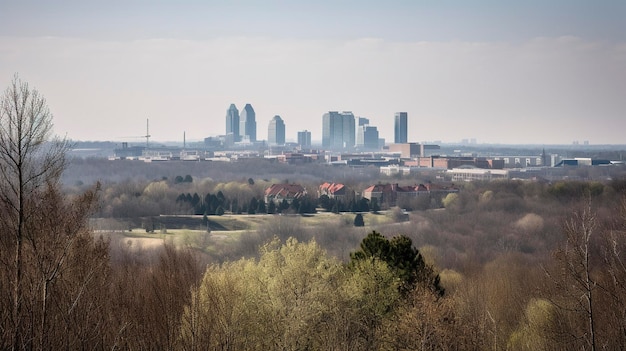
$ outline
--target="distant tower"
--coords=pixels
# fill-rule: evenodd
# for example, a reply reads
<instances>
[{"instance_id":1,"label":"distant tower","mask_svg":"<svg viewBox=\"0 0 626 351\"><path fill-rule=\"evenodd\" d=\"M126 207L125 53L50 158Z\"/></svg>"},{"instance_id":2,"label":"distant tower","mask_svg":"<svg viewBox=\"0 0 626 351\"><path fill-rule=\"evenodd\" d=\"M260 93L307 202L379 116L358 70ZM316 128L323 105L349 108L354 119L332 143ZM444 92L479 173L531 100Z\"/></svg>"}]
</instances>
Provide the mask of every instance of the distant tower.
<instances>
[{"instance_id":1,"label":"distant tower","mask_svg":"<svg viewBox=\"0 0 626 351\"><path fill-rule=\"evenodd\" d=\"M346 111L340 113L336 111L329 111L323 115L323 122L322 141L323 147L330 149L340 149L353 148L355 145L355 118L352 112Z\"/></svg>"},{"instance_id":2,"label":"distant tower","mask_svg":"<svg viewBox=\"0 0 626 351\"><path fill-rule=\"evenodd\" d=\"M272 119L269 124L268 131L268 145L285 145L285 124L280 116L276 115Z\"/></svg>"},{"instance_id":3,"label":"distant tower","mask_svg":"<svg viewBox=\"0 0 626 351\"><path fill-rule=\"evenodd\" d=\"M303 130L305 131L299 131L297 141L298 139L298 145L301 147L310 147L311 145L311 132L307 130Z\"/></svg>"},{"instance_id":4,"label":"distant tower","mask_svg":"<svg viewBox=\"0 0 626 351\"><path fill-rule=\"evenodd\" d=\"M236 107L235 104L231 104L227 111L226 118L226 135L231 134L233 135L233 141L235 142L240 141L240 135L239 131L240 121L239 112Z\"/></svg>"},{"instance_id":5,"label":"distant tower","mask_svg":"<svg viewBox=\"0 0 626 351\"><path fill-rule=\"evenodd\" d=\"M357 130L357 144L356 146L361 148L368 149L372 150L379 149L379 134L377 128L374 126L364 125L360 125Z\"/></svg>"},{"instance_id":6,"label":"distant tower","mask_svg":"<svg viewBox=\"0 0 626 351\"><path fill-rule=\"evenodd\" d=\"M255 112L250 104L246 104L242 110L240 116L240 122L239 131L241 140L248 140L251 142L256 142L256 127Z\"/></svg>"},{"instance_id":7,"label":"distant tower","mask_svg":"<svg viewBox=\"0 0 626 351\"><path fill-rule=\"evenodd\" d=\"M395 114L394 143L398 144L403 143L408 143L407 132L407 116L408 118L407 112L396 112Z\"/></svg>"}]
</instances>

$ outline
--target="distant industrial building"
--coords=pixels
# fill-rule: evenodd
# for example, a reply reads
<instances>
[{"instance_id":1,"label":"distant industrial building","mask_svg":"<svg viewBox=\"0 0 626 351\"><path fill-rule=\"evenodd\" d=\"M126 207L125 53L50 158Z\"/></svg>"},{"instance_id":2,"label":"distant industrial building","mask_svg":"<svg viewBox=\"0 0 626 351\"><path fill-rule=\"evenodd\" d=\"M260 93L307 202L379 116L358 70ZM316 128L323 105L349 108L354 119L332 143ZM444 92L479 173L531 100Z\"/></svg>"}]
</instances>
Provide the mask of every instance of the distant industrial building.
<instances>
[{"instance_id":1,"label":"distant industrial building","mask_svg":"<svg viewBox=\"0 0 626 351\"><path fill-rule=\"evenodd\" d=\"M429 157L420 157L404 162L405 166L425 167L443 169L452 169L462 167L469 167L485 169L502 169L505 161L481 157L449 157L431 156Z\"/></svg>"},{"instance_id":2,"label":"distant industrial building","mask_svg":"<svg viewBox=\"0 0 626 351\"><path fill-rule=\"evenodd\" d=\"M269 124L268 131L268 145L285 145L285 125L281 117L276 114L272 119Z\"/></svg>"},{"instance_id":3,"label":"distant industrial building","mask_svg":"<svg viewBox=\"0 0 626 351\"><path fill-rule=\"evenodd\" d=\"M390 144L388 147L388 151L391 153L399 153L401 158L409 158L424 157L429 156L436 150L440 150L440 145L434 145L415 143L403 143L399 144L397 143L395 144Z\"/></svg>"},{"instance_id":4,"label":"distant industrial building","mask_svg":"<svg viewBox=\"0 0 626 351\"><path fill-rule=\"evenodd\" d=\"M349 149L355 147L355 118L352 112L345 111L340 113L336 111L329 111L323 115L322 146L328 149Z\"/></svg>"},{"instance_id":5,"label":"distant industrial building","mask_svg":"<svg viewBox=\"0 0 626 351\"><path fill-rule=\"evenodd\" d=\"M408 142L408 128L407 130L408 124L408 116L407 112L396 112L394 120L394 144L402 144Z\"/></svg>"},{"instance_id":6,"label":"distant industrial building","mask_svg":"<svg viewBox=\"0 0 626 351\"><path fill-rule=\"evenodd\" d=\"M555 164L555 167L572 166L597 166L617 164L623 164L623 162L614 162L609 160L603 159L581 158L575 158L571 159L562 159L559 163Z\"/></svg>"},{"instance_id":7,"label":"distant industrial building","mask_svg":"<svg viewBox=\"0 0 626 351\"><path fill-rule=\"evenodd\" d=\"M233 141L236 142L240 141L240 131L239 133L240 121L239 112L235 105L236 104L231 104L227 111L226 116L226 135L233 134Z\"/></svg>"},{"instance_id":8,"label":"distant industrial building","mask_svg":"<svg viewBox=\"0 0 626 351\"><path fill-rule=\"evenodd\" d=\"M455 168L445 172L451 176L453 182L464 181L479 181L504 180L509 179L509 171L501 169L491 169L469 168Z\"/></svg>"},{"instance_id":9,"label":"distant industrial building","mask_svg":"<svg viewBox=\"0 0 626 351\"><path fill-rule=\"evenodd\" d=\"M311 146L311 132L307 130L302 130L304 131L299 131L297 135L297 141L298 145L302 148L307 148Z\"/></svg>"},{"instance_id":10,"label":"distant industrial building","mask_svg":"<svg viewBox=\"0 0 626 351\"><path fill-rule=\"evenodd\" d=\"M243 141L247 141L253 143L257 141L256 134L256 125L255 112L251 105L252 104L246 104L242 110L240 116L239 136L239 140Z\"/></svg>"}]
</instances>

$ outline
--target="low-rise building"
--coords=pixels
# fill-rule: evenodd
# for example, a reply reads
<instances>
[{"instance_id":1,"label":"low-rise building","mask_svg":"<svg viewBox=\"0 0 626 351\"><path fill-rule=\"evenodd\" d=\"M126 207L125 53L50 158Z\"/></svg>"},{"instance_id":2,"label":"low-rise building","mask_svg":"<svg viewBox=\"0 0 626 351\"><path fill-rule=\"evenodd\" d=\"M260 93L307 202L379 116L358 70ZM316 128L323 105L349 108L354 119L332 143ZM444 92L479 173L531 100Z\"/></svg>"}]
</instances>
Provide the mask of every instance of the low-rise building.
<instances>
[{"instance_id":1,"label":"low-rise building","mask_svg":"<svg viewBox=\"0 0 626 351\"><path fill-rule=\"evenodd\" d=\"M380 204L385 203L391 206L395 205L396 201L400 199L422 196L430 196L436 194L455 193L460 190L452 185L447 185L430 183L417 185L401 186L396 183L392 184L386 183L388 184L378 184L370 186L363 191L363 197L371 201L375 200Z\"/></svg>"},{"instance_id":2,"label":"low-rise building","mask_svg":"<svg viewBox=\"0 0 626 351\"><path fill-rule=\"evenodd\" d=\"M509 171L500 169L491 169L469 168L455 168L447 171L447 173L451 175L452 181L458 182L459 181L488 181L500 179L509 179Z\"/></svg>"},{"instance_id":3,"label":"low-rise building","mask_svg":"<svg viewBox=\"0 0 626 351\"><path fill-rule=\"evenodd\" d=\"M318 192L318 196L326 195L331 199L343 201L346 199L347 193L347 188L344 184L336 183L330 183L326 182L319 186Z\"/></svg>"},{"instance_id":4,"label":"low-rise building","mask_svg":"<svg viewBox=\"0 0 626 351\"><path fill-rule=\"evenodd\" d=\"M452 169L464 166L468 166L485 169L502 169L504 166L504 161L502 160L480 157L451 157L432 156L428 157L419 157L409 161L405 161L404 165L408 166L425 167L443 169Z\"/></svg>"},{"instance_id":5,"label":"low-rise building","mask_svg":"<svg viewBox=\"0 0 626 351\"><path fill-rule=\"evenodd\" d=\"M307 192L305 188L298 184L286 184L274 184L265 190L264 199L266 203L273 202L277 205L281 203L284 200L290 204L294 199L299 199L305 196Z\"/></svg>"}]
</instances>

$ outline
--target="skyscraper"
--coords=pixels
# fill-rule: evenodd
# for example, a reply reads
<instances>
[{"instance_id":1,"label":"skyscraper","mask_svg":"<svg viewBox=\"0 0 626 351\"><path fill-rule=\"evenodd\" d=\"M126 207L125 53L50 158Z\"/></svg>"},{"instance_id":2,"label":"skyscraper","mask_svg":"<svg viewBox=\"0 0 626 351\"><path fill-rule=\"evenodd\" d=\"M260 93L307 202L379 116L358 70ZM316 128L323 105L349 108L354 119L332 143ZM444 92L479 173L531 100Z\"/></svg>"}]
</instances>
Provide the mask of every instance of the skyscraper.
<instances>
[{"instance_id":1,"label":"skyscraper","mask_svg":"<svg viewBox=\"0 0 626 351\"><path fill-rule=\"evenodd\" d=\"M231 134L233 135L233 141L236 142L240 140L239 126L240 123L239 112L236 107L235 104L231 104L227 111L226 118L226 135Z\"/></svg>"},{"instance_id":2,"label":"skyscraper","mask_svg":"<svg viewBox=\"0 0 626 351\"><path fill-rule=\"evenodd\" d=\"M395 144L403 143L408 143L407 132L407 112L396 112L395 115L394 141Z\"/></svg>"},{"instance_id":3,"label":"skyscraper","mask_svg":"<svg viewBox=\"0 0 626 351\"><path fill-rule=\"evenodd\" d=\"M298 145L301 147L310 147L311 145L311 132L307 130L303 130L305 131L299 131L297 135L298 135Z\"/></svg>"},{"instance_id":4,"label":"skyscraper","mask_svg":"<svg viewBox=\"0 0 626 351\"><path fill-rule=\"evenodd\" d=\"M322 141L323 147L331 149L340 149L351 148L355 146L355 119L352 112L345 111L340 113L336 111L329 111L323 115L323 122Z\"/></svg>"},{"instance_id":5,"label":"skyscraper","mask_svg":"<svg viewBox=\"0 0 626 351\"><path fill-rule=\"evenodd\" d=\"M268 144L273 145L285 145L285 124L280 116L276 115L272 119L269 124L268 131Z\"/></svg>"},{"instance_id":6,"label":"skyscraper","mask_svg":"<svg viewBox=\"0 0 626 351\"><path fill-rule=\"evenodd\" d=\"M240 116L240 124L239 126L240 140L247 140L251 142L256 142L256 127L255 112L250 104L246 104L242 110Z\"/></svg>"},{"instance_id":7,"label":"skyscraper","mask_svg":"<svg viewBox=\"0 0 626 351\"><path fill-rule=\"evenodd\" d=\"M374 150L379 148L379 134L377 128L374 126L364 125L360 125L357 130L357 139L356 146L360 148Z\"/></svg>"}]
</instances>

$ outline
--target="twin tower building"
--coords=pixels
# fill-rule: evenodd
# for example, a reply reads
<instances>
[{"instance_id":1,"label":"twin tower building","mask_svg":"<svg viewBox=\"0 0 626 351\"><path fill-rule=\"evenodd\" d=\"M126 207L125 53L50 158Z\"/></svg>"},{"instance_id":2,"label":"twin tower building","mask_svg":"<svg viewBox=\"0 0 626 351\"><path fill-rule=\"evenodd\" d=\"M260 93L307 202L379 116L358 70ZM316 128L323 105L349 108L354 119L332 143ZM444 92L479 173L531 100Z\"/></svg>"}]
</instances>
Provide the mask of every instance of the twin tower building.
<instances>
[{"instance_id":1,"label":"twin tower building","mask_svg":"<svg viewBox=\"0 0 626 351\"><path fill-rule=\"evenodd\" d=\"M367 149L378 149L382 147L377 128L369 125L369 119L358 117L358 125L354 115L350 112L341 112L331 111L323 114L322 146L327 149L351 149L355 147ZM231 104L226 115L226 136L232 136L233 142L253 143L257 141L256 132L256 113L250 104L246 104L240 114L235 105ZM285 145L285 124L281 117L277 115L271 119L268 128L268 145ZM394 131L394 144L407 143L407 112L397 112L395 116ZM298 132L298 143L304 146L310 146L310 131Z\"/></svg>"},{"instance_id":2,"label":"twin tower building","mask_svg":"<svg viewBox=\"0 0 626 351\"><path fill-rule=\"evenodd\" d=\"M253 143L257 141L256 124L256 116L251 104L246 104L240 114L235 104L231 104L226 115L226 136L232 135L233 142ZM284 122L280 116L276 115L271 119L268 129L268 144L281 145L285 144L285 126Z\"/></svg>"}]
</instances>

